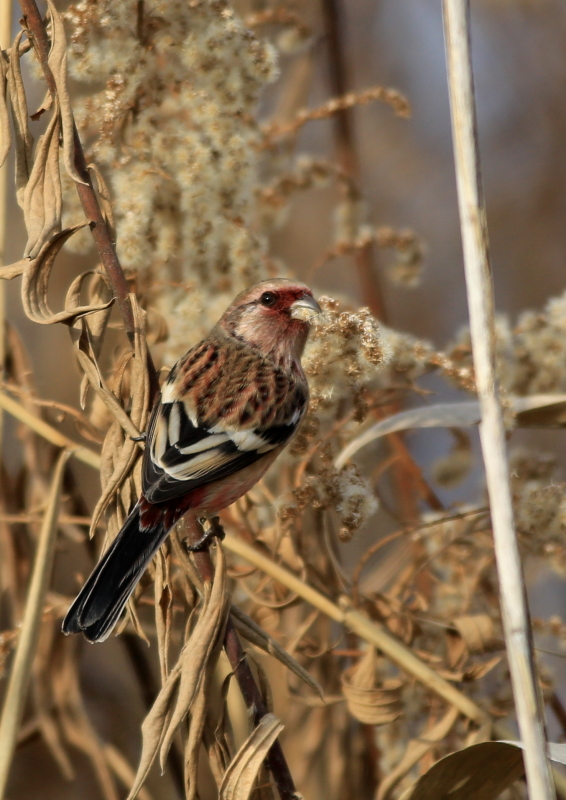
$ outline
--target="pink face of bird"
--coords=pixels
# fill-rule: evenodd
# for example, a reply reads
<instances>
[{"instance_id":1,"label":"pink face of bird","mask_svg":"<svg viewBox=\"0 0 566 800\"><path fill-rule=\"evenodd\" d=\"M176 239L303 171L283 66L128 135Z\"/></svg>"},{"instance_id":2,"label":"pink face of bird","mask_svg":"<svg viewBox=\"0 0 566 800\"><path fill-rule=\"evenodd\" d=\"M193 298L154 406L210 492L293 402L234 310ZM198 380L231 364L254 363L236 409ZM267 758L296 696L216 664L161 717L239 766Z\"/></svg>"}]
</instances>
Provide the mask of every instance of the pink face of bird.
<instances>
[{"instance_id":1,"label":"pink face of bird","mask_svg":"<svg viewBox=\"0 0 566 800\"><path fill-rule=\"evenodd\" d=\"M291 361L300 359L306 342L311 322L321 311L309 288L302 283L281 279L262 282L238 296L221 319L220 325L230 333L259 348L263 353L272 355L277 360Z\"/></svg>"}]
</instances>

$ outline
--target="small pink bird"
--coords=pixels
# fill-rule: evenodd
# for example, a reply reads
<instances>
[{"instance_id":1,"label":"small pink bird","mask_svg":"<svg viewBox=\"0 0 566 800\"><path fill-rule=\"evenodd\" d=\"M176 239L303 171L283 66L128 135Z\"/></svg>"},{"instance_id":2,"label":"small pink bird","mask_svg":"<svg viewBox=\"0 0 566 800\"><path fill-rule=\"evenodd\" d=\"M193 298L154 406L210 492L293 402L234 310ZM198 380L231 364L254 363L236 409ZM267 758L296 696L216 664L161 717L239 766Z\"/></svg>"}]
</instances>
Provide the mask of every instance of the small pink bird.
<instances>
[{"instance_id":1,"label":"small pink bird","mask_svg":"<svg viewBox=\"0 0 566 800\"><path fill-rule=\"evenodd\" d=\"M111 632L141 576L174 525L188 512L198 517L210 516L233 503L255 485L293 436L308 407L308 385L300 362L312 319L321 311L309 288L299 282L279 279L264 281L237 296L207 338L187 352L173 367L151 416L143 460L141 496L121 530L84 585L64 619L62 629L65 634L82 632L89 641L103 641Z\"/></svg>"}]
</instances>

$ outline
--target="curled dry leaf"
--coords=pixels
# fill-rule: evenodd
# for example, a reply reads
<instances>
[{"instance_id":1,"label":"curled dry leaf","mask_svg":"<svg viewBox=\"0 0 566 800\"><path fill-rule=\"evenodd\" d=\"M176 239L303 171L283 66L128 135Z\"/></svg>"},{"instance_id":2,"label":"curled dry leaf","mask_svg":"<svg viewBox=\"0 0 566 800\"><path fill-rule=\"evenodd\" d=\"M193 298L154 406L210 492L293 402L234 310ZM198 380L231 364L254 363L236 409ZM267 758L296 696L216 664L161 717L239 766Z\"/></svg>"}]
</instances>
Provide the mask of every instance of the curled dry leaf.
<instances>
[{"instance_id":1,"label":"curled dry leaf","mask_svg":"<svg viewBox=\"0 0 566 800\"><path fill-rule=\"evenodd\" d=\"M234 625L241 635L251 643L273 656L304 682L324 700L323 688L285 649L246 614L236 607L232 605L231 612Z\"/></svg>"},{"instance_id":2,"label":"curled dry leaf","mask_svg":"<svg viewBox=\"0 0 566 800\"><path fill-rule=\"evenodd\" d=\"M269 750L284 726L273 714L269 713L264 716L236 754L225 773L219 792L219 800L248 800L253 790L256 777Z\"/></svg>"},{"instance_id":3,"label":"curled dry leaf","mask_svg":"<svg viewBox=\"0 0 566 800\"><path fill-rule=\"evenodd\" d=\"M48 59L48 64L52 72L57 91L57 103L61 124L63 151L63 158L66 170L73 179L81 184L86 182L79 176L74 163L74 122L67 85L67 49L63 22L52 1L48 0L48 6L51 19L51 47Z\"/></svg>"},{"instance_id":4,"label":"curled dry leaf","mask_svg":"<svg viewBox=\"0 0 566 800\"><path fill-rule=\"evenodd\" d=\"M142 752L135 780L128 796L128 800L134 800L147 775L159 751L162 767L173 737L179 725L187 714L191 712L191 726L195 720L197 728L202 725L206 706L201 700L197 702L198 695L206 684L206 677L214 668L213 657L218 654L217 644L221 636L226 612L226 565L223 549L219 546L216 550L217 555L214 579L212 585L206 584L204 588L204 598L197 623L185 644L176 663L171 670L142 726ZM193 721L193 710L197 713Z\"/></svg>"},{"instance_id":5,"label":"curled dry leaf","mask_svg":"<svg viewBox=\"0 0 566 800\"><path fill-rule=\"evenodd\" d=\"M350 713L362 723L373 725L385 724L393 721L399 717L402 712L401 693L403 681L399 679L387 679L380 683L376 683L377 657L375 647L370 646L360 662L347 670L341 675L342 688Z\"/></svg>"},{"instance_id":6,"label":"curled dry leaf","mask_svg":"<svg viewBox=\"0 0 566 800\"><path fill-rule=\"evenodd\" d=\"M23 274L21 291L23 304L26 315L32 320L40 324L54 324L60 322L71 323L79 317L108 308L113 303L112 299L100 305L90 305L84 306L74 305L75 292L72 285L67 298L65 310L54 314L49 307L47 298L50 274L57 256L65 242L78 230L84 227L87 223L83 222L79 224L55 234L45 243L36 257L30 260Z\"/></svg>"},{"instance_id":7,"label":"curled dry leaf","mask_svg":"<svg viewBox=\"0 0 566 800\"><path fill-rule=\"evenodd\" d=\"M75 346L87 354L91 361L97 364L111 311L111 305L99 311L79 318L73 323L71 335L75 342ZM103 305L113 296L104 273L94 270L90 270L83 273L73 283L76 293L76 297L70 298L70 289L67 298L74 305L80 305L80 292L86 277L92 277L88 289L88 305ZM80 396L80 404L82 409L86 409L87 396L90 383L86 373L81 383Z\"/></svg>"},{"instance_id":8,"label":"curled dry leaf","mask_svg":"<svg viewBox=\"0 0 566 800\"><path fill-rule=\"evenodd\" d=\"M472 615L462 616L454 620L454 625L466 645L469 652L474 653L486 652L494 647L501 645L501 638L496 635L494 623L491 617L486 614L481 614L477 615Z\"/></svg>"},{"instance_id":9,"label":"curled dry leaf","mask_svg":"<svg viewBox=\"0 0 566 800\"><path fill-rule=\"evenodd\" d=\"M462 663L463 659L470 653L483 653L501 645L501 637L496 636L494 623L490 616L486 614L478 615L463 615L452 622L455 630L447 630L447 653L449 666L453 668Z\"/></svg>"},{"instance_id":10,"label":"curled dry leaf","mask_svg":"<svg viewBox=\"0 0 566 800\"><path fill-rule=\"evenodd\" d=\"M521 750L514 745L498 742L486 742L471 746L451 754L438 761L402 796L402 800L464 800L494 800L525 773Z\"/></svg>"},{"instance_id":11,"label":"curled dry leaf","mask_svg":"<svg viewBox=\"0 0 566 800\"><path fill-rule=\"evenodd\" d=\"M29 120L26 96L21 71L20 58L23 51L20 45L23 34L22 30L16 36L10 52L9 66L7 76L13 123L15 151L15 173L16 195L19 205L23 208L24 198L24 193L32 168L32 160L33 137L29 129L28 119Z\"/></svg>"},{"instance_id":12,"label":"curled dry leaf","mask_svg":"<svg viewBox=\"0 0 566 800\"><path fill-rule=\"evenodd\" d=\"M23 209L28 238L24 252L24 257L35 258L43 247L61 228L62 194L59 167L59 142L61 126L56 107L46 131L39 139L36 147L32 169L23 194Z\"/></svg>"},{"instance_id":13,"label":"curled dry leaf","mask_svg":"<svg viewBox=\"0 0 566 800\"><path fill-rule=\"evenodd\" d=\"M9 67L9 63L7 55L4 51L0 50L0 167L4 164L11 147L12 139L8 110L8 80L7 75Z\"/></svg>"}]
</instances>

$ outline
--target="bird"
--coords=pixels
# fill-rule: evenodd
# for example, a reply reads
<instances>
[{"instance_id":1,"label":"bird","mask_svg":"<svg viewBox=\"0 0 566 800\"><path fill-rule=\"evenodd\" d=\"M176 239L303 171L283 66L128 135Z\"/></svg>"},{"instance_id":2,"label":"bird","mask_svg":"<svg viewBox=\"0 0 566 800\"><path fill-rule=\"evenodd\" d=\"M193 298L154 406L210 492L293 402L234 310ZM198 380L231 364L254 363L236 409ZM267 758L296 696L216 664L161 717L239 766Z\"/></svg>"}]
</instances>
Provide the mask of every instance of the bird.
<instances>
[{"instance_id":1,"label":"bird","mask_svg":"<svg viewBox=\"0 0 566 800\"><path fill-rule=\"evenodd\" d=\"M237 296L205 339L190 349L171 369L153 409L145 437L142 467L142 493L121 529L100 560L69 609L61 626L64 634L82 633L89 642L103 642L111 633L143 573L175 524L187 513L206 520L238 500L257 483L292 438L308 408L309 391L301 360L311 325L321 310L310 289L301 282L280 278L260 282Z\"/></svg>"}]
</instances>

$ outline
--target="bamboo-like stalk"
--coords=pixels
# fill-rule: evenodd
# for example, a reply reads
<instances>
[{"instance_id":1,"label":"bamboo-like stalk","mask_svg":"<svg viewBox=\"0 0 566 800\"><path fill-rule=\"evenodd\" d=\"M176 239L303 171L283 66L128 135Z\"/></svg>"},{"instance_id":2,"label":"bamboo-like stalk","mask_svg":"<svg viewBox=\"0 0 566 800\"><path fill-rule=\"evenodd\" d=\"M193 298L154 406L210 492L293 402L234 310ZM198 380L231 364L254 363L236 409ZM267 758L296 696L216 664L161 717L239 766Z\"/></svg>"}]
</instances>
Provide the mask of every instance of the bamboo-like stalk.
<instances>
[{"instance_id":1,"label":"bamboo-like stalk","mask_svg":"<svg viewBox=\"0 0 566 800\"><path fill-rule=\"evenodd\" d=\"M443 0L446 53L458 195L473 356L481 413L480 436L491 509L495 550L499 581L502 618L520 734L523 742L527 782L531 800L550 800L555 796L550 768L546 753L544 710L536 678L527 600L514 523L503 415L497 389L495 364L494 303L483 195L481 182L470 46L469 0Z\"/></svg>"},{"instance_id":2,"label":"bamboo-like stalk","mask_svg":"<svg viewBox=\"0 0 566 800\"><path fill-rule=\"evenodd\" d=\"M0 722L0 800L4 798L11 763L16 743L16 739L22 715L38 640L44 602L51 574L58 524L58 517L64 469L69 453L64 450L59 457L54 473L42 526L38 542L20 635L10 675Z\"/></svg>"}]
</instances>

